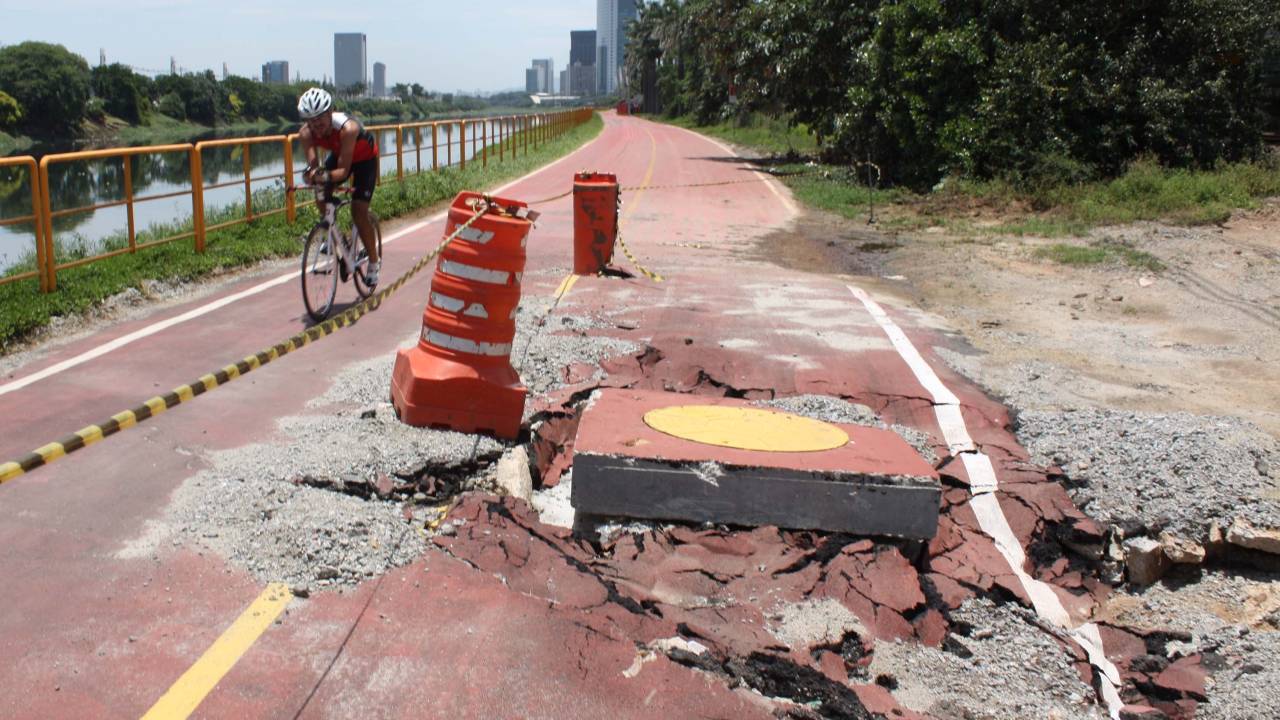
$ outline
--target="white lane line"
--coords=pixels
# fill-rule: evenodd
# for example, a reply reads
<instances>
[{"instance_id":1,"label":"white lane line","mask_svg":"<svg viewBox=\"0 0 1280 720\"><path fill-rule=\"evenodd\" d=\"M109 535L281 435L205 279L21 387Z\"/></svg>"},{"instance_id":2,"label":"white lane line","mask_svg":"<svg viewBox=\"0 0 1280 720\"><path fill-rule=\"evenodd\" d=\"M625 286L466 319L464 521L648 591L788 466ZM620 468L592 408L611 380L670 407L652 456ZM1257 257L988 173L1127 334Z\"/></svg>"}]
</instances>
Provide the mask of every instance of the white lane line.
<instances>
[{"instance_id":1,"label":"white lane line","mask_svg":"<svg viewBox=\"0 0 1280 720\"><path fill-rule=\"evenodd\" d=\"M996 473L989 457L975 447L963 419L958 399L944 384L888 314L861 288L848 284L849 289L881 327L919 382L933 398L937 420L953 455L958 455L970 478L972 494L970 504L983 531L990 536L1029 597L1036 612L1062 630L1084 650L1091 664L1098 670L1104 681L1098 684L1112 720L1119 720L1123 703L1117 691L1121 683L1118 669L1106 658L1099 630L1093 622L1072 627L1069 614L1050 586L1024 572L1026 556L998 502L995 492L998 486Z\"/></svg>"},{"instance_id":2,"label":"white lane line","mask_svg":"<svg viewBox=\"0 0 1280 720\"><path fill-rule=\"evenodd\" d=\"M111 352L134 342L222 308L235 302L257 294L288 281L297 279L297 272L290 272L266 281L238 293L216 300L175 317L155 323L29 375L0 386L0 396L10 393ZM567 161L597 142L601 134L574 152L550 164L534 170L490 192L490 194L497 194L537 174L548 170ZM428 226L447 216L446 210L394 233L383 240L384 245Z\"/></svg>"}]
</instances>

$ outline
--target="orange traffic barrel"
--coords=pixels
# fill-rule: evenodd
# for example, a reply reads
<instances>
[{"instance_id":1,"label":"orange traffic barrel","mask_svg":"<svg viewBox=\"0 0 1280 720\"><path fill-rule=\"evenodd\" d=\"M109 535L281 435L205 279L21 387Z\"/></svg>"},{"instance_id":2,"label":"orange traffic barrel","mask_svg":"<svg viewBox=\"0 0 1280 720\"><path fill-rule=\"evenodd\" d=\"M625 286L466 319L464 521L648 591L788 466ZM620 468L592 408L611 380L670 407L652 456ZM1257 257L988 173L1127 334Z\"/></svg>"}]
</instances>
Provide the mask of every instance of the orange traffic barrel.
<instances>
[{"instance_id":1,"label":"orange traffic barrel","mask_svg":"<svg viewBox=\"0 0 1280 720\"><path fill-rule=\"evenodd\" d=\"M528 234L532 225L525 203L462 191L450 206L444 237L448 237L483 210L483 214L446 246L438 259L417 345L398 351L392 378L392 402L402 422L415 426L487 433L512 440L518 436L527 391L510 361Z\"/></svg>"},{"instance_id":2,"label":"orange traffic barrel","mask_svg":"<svg viewBox=\"0 0 1280 720\"><path fill-rule=\"evenodd\" d=\"M619 229L619 186L615 175L607 173L584 172L575 174L573 187L574 207L574 274L591 275L603 271L611 260Z\"/></svg>"}]
</instances>

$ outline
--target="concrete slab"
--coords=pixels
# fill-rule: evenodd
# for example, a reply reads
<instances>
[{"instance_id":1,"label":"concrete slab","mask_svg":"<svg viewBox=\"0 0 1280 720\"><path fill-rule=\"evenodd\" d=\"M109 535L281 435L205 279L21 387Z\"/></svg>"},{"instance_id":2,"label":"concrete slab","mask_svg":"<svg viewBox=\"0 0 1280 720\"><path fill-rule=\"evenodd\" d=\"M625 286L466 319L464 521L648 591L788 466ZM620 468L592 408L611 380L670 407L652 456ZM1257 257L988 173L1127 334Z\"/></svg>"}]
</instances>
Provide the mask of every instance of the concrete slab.
<instances>
[{"instance_id":1,"label":"concrete slab","mask_svg":"<svg viewBox=\"0 0 1280 720\"><path fill-rule=\"evenodd\" d=\"M832 424L847 435L850 441L832 449L795 452L752 450L694 441L658 431L645 422L646 412L676 406L713 406L759 410L747 401L651 391L610 389L598 392L583 412L574 447L572 505L581 513L740 525L761 525L925 539L936 533L941 493L938 475L902 438L890 431L854 425Z\"/></svg>"}]
</instances>

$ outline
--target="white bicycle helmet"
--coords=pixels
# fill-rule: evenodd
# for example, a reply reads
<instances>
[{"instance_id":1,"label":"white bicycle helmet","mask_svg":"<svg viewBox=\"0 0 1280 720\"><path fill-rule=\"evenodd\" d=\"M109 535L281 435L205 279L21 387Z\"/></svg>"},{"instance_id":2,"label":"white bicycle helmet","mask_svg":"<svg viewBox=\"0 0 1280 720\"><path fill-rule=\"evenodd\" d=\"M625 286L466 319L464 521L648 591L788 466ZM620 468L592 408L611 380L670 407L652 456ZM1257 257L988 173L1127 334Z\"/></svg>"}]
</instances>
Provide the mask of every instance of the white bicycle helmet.
<instances>
[{"instance_id":1,"label":"white bicycle helmet","mask_svg":"<svg viewBox=\"0 0 1280 720\"><path fill-rule=\"evenodd\" d=\"M305 91L301 96L298 103L298 111L301 118L307 120L314 118L331 109L332 105L332 96L323 89L314 87Z\"/></svg>"}]
</instances>

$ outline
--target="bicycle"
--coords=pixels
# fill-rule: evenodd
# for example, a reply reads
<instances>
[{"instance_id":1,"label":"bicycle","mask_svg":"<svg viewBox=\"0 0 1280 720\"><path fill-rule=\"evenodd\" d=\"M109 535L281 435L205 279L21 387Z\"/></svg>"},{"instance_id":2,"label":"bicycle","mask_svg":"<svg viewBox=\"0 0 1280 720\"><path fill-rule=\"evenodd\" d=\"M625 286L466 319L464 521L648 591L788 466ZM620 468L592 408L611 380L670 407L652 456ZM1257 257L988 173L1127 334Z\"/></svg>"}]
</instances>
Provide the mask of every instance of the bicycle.
<instances>
[{"instance_id":1,"label":"bicycle","mask_svg":"<svg viewBox=\"0 0 1280 720\"><path fill-rule=\"evenodd\" d=\"M351 194L352 187L331 188L328 192L323 186L304 186L295 189L311 189L315 191L317 204L321 207L321 216L304 240L301 277L303 300L309 316L316 322L325 321L332 309L339 280L346 282L351 279L360 298L368 298L374 290L365 280L364 269L367 264L367 254L359 237L359 232L353 221L350 233L344 232L337 220L337 213L341 208L350 204L350 200L338 200L333 194ZM379 257L382 257L382 233L377 215L370 211L370 220L375 234Z\"/></svg>"}]
</instances>

